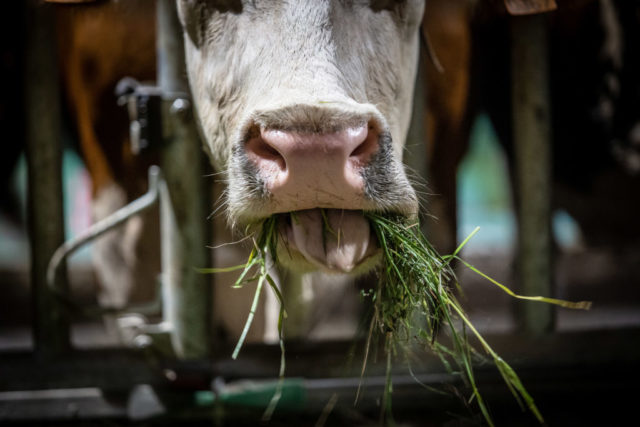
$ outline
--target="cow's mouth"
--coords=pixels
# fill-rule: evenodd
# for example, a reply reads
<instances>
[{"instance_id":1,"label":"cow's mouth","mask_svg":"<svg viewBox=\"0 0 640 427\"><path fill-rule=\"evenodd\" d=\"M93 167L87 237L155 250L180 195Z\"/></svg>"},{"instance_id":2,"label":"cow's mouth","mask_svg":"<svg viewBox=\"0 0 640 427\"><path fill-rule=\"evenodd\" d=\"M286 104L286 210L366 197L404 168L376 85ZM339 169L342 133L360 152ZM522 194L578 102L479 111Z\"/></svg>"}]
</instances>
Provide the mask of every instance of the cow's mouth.
<instances>
[{"instance_id":1,"label":"cow's mouth","mask_svg":"<svg viewBox=\"0 0 640 427\"><path fill-rule=\"evenodd\" d=\"M373 268L379 261L379 246L369 224L362 211L335 209L312 209L293 212L282 216L280 224L280 237L278 247L278 259L284 266L293 268L297 270L321 270L327 272L340 273L361 274Z\"/></svg>"}]
</instances>

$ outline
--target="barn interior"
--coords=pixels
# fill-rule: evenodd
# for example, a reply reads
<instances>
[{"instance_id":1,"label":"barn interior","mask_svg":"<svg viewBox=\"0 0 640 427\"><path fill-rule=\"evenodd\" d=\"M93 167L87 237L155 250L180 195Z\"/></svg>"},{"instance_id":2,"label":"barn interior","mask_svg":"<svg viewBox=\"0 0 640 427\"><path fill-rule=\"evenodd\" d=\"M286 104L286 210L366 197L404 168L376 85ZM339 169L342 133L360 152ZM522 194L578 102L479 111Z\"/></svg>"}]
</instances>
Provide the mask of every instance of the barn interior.
<instances>
[{"instance_id":1,"label":"barn interior","mask_svg":"<svg viewBox=\"0 0 640 427\"><path fill-rule=\"evenodd\" d=\"M427 348L412 348L410 355L395 354L388 368L382 344L367 358L366 293L377 281L375 274L354 280L319 274L303 277L280 272L280 284L289 317L284 323L285 375L273 296L266 288L254 323L236 360L231 357L250 310L256 283L232 290L238 273L202 274L197 268L229 267L243 262L252 245L226 230L218 202L223 184L200 148L183 72L182 34L172 0L148 1L145 6L156 30L144 32L151 40L127 39L131 44L152 42L165 58L144 71L137 63L112 78L114 85L100 95L95 123L112 143L108 156L120 156L126 203L138 200L133 218L116 218L91 241L85 235L95 221L96 172L90 165L68 94L74 70L59 58L73 59L70 15L90 23L91 10L126 0L30 0L4 4L0 64L5 89L0 97L0 120L6 133L1 147L0 202L0 425L257 425L279 396L267 425L356 425L459 426L487 424L459 368L450 369ZM405 161L421 188L423 232L446 255L469 237L459 255L482 274L458 262L454 268L461 288L455 292L474 326L498 354L513 367L549 425L578 426L622 425L635 417L636 372L640 356L640 152L640 25L640 5L623 0L539 1L491 0L429 0L416 88ZM142 214L151 225L154 251L136 253L136 262L150 267L121 304L116 294L105 292L95 259L106 254L98 239L124 240ZM475 380L496 425L540 425L525 403L517 401L486 354L473 353ZM161 218L168 199L179 214L188 209L198 231L190 246L173 254L191 285L163 285L160 252L184 237ZM588 311L514 299L491 280L519 294L593 303ZM460 84L469 86L461 102L464 115L449 123L437 106ZM167 128L195 144L186 154L165 141ZM160 184L153 191L148 168L160 158ZM198 188L182 198L172 184L183 179ZM466 82L456 80L459 55L466 55ZM167 165L167 158L189 157L192 165ZM68 251L51 267L53 254L66 241ZM389 379L393 385L391 411L384 406ZM93 74L100 61L83 63L83 72ZM112 54L102 45L95 55ZM140 130L140 118L150 121Z\"/></svg>"}]
</instances>

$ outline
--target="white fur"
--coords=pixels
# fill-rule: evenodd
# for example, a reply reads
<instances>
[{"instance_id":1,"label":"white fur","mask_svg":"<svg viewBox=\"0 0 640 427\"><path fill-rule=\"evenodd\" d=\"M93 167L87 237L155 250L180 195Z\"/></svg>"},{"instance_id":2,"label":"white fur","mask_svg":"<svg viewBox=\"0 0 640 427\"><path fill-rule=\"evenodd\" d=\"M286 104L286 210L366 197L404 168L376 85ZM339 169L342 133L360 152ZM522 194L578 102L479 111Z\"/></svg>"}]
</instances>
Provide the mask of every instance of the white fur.
<instances>
[{"instance_id":1,"label":"white fur","mask_svg":"<svg viewBox=\"0 0 640 427\"><path fill-rule=\"evenodd\" d=\"M201 132L214 167L225 173L228 182L227 206L231 224L271 215L275 210L246 179L242 172L243 160L237 153L243 148L244 138L254 125L269 126L260 120L266 114L274 122L290 123L299 108L305 110L304 118L325 129L341 121L345 123L357 118L374 123L379 131L391 136L392 147L385 151L384 171L390 176L385 182L395 182L394 191L379 191L370 204L356 208L391 210L413 213L417 210L416 196L405 175L401 160L411 114L413 91L418 55L418 30L423 14L424 0L387 1L388 10L372 10L370 0L246 0L177 0L179 14L185 28L185 48L188 74ZM341 301L354 300L335 290L330 291L326 283L315 288L307 279L301 289L297 289L301 279L288 276L283 290L290 312L288 336L306 335L314 317L313 307L336 306L338 301L332 299L320 304L312 304L332 295ZM267 293L262 327L263 338L268 341L276 339L277 302ZM347 291L346 278L339 280L334 276L327 282ZM232 4L243 4L241 13ZM355 316L353 307L348 312Z\"/></svg>"},{"instance_id":2,"label":"white fur","mask_svg":"<svg viewBox=\"0 0 640 427\"><path fill-rule=\"evenodd\" d=\"M187 68L200 126L214 165L226 173L229 181L228 201L232 224L257 213L258 217L269 216L271 208L251 192L232 159L234 147L241 145L243 136L257 113L299 105L315 106L345 113L345 117L361 114L375 118L382 128L390 133L393 141L394 181L399 182L407 198L398 204L416 206L415 195L408 182L401 166L401 155L411 115L412 98L418 53L418 28L424 8L422 0L408 0L390 10L373 11L368 1L320 0L264 0L244 1L241 13L219 12L214 1L207 6L197 0L178 0L179 13L186 28L203 28L201 37L185 37ZM377 207L374 202L365 208L372 209ZM388 210L388 203L379 206Z\"/></svg>"}]
</instances>

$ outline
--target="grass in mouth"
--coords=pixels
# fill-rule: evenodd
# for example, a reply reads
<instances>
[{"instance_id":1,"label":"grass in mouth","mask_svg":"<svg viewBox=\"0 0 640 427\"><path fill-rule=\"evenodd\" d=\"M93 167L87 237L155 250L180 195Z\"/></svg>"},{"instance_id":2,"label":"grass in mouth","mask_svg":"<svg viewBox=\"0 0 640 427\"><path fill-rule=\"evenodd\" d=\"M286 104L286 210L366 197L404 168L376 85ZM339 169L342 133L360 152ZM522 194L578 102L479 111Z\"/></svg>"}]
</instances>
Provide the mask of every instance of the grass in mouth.
<instances>
[{"instance_id":1,"label":"grass in mouth","mask_svg":"<svg viewBox=\"0 0 640 427\"><path fill-rule=\"evenodd\" d=\"M472 354L480 353L467 341L467 330L476 337L483 351L491 358L520 407L527 407L540 423L544 422L542 415L516 373L488 344L473 325L452 291L458 284L450 263L455 260L483 277L515 298L544 302L570 308L589 309L590 302L575 303L538 296L521 296L484 274L458 256L461 250L479 229L474 230L451 255L440 256L422 234L418 223L397 215L365 212L383 253L383 261L380 266L377 287L366 294L372 300L373 312L366 342L362 373L364 377L372 341L376 338L383 337L387 368L386 383L382 397L381 420L393 425L391 410L392 381L391 370L393 356L415 342L427 347L440 358L447 370L460 372L471 391L471 400L475 400L487 424L493 427L493 421L476 383L473 371ZM243 271L234 286L240 287L249 282L257 282L256 291L247 321L232 356L237 357L251 325L263 286L266 282L280 303L278 326L281 350L280 383L263 417L265 421L270 418L280 398L285 369L285 356L282 326L286 318L282 295L270 274L267 263L270 255L275 263L278 235L278 215L265 220L257 237L253 239L254 247L246 264L224 269L207 269L202 272ZM439 332L443 328L452 340L448 346L439 341Z\"/></svg>"}]
</instances>

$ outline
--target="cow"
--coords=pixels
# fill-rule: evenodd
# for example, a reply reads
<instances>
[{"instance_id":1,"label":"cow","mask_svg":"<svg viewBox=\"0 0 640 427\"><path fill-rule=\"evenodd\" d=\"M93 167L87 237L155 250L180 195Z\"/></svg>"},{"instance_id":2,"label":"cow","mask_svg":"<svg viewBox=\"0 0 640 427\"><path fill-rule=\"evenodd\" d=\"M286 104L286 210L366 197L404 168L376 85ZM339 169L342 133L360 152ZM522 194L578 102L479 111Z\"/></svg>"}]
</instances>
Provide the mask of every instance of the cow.
<instances>
[{"instance_id":1,"label":"cow","mask_svg":"<svg viewBox=\"0 0 640 427\"><path fill-rule=\"evenodd\" d=\"M225 172L229 185L225 201L230 223L237 227L257 222L274 214L296 212L295 218L282 221L277 257L286 267L300 271L316 271L361 274L373 268L379 261L377 246L362 210L394 212L413 217L418 209L417 198L402 167L402 154L409 123L419 47L418 31L424 8L423 1L359 1L239 2L178 0L179 16L184 27L187 70L205 146L215 168ZM341 238L322 237L323 219L322 208L330 225Z\"/></svg>"},{"instance_id":2,"label":"cow","mask_svg":"<svg viewBox=\"0 0 640 427\"><path fill-rule=\"evenodd\" d=\"M548 26L552 161L553 209L564 209L577 221L586 245L629 246L638 241L640 229L636 220L640 207L634 198L628 197L639 189L637 142L640 134L638 107L640 100L637 47L640 43L638 28L640 13L637 2L606 0L582 0L571 2L558 2L557 9L546 16ZM478 114L487 114L507 155L510 171L513 177L514 151L512 121L510 34L513 18L505 6L509 1L481 1L428 1L423 25L430 36L433 50L442 64L440 71L430 63L428 71L426 122L429 144L430 184L433 194L429 205L438 219L434 231L434 243L446 253L456 247L456 169L469 144L471 128ZM514 189L514 200L521 196ZM510 2L524 4L534 2Z\"/></svg>"},{"instance_id":3,"label":"cow","mask_svg":"<svg viewBox=\"0 0 640 427\"><path fill-rule=\"evenodd\" d=\"M157 156L150 154L134 156L129 146L129 121L126 109L117 105L114 92L118 81L127 75L141 81L155 80L155 23L152 9L153 3L145 1L126 1L122 2L95 2L57 6L56 15L58 56L64 98L85 164L91 178L92 216L94 220L102 219L146 191L146 171L151 164L157 163ZM160 270L158 251L159 244L157 212L150 212L141 217L134 218L122 228L108 234L94 244L93 257L99 285L98 300L104 306L117 307L150 300L155 292L156 277Z\"/></svg>"},{"instance_id":4,"label":"cow","mask_svg":"<svg viewBox=\"0 0 640 427\"><path fill-rule=\"evenodd\" d=\"M424 8L422 1L249 1L177 1L179 16L184 29L188 75L206 152L220 175L209 180L228 182L225 203L229 224L238 229L277 213L295 212L296 221L283 220L278 259L296 274L318 270L357 276L373 268L380 259L378 248L361 210L391 211L414 217L419 203L400 162L409 121L419 48L418 31ZM155 78L155 22L152 2L144 0L115 1L59 6L59 53L65 97L75 123L82 153L92 178L94 220L100 219L144 192L146 167L157 160L150 154L135 157L130 153L126 111L115 104L114 88L121 77L130 76L142 81ZM116 307L147 300L153 295L158 255L157 225L152 212L98 242L93 252L101 287L100 304ZM243 325L223 320L241 313L246 290L232 290L216 285L216 318L225 324L225 335L238 335ZM247 253L228 245L214 257L219 266L238 264ZM340 233L340 240L322 247L320 209L326 209L329 225ZM265 330L259 326L251 330L255 339L260 339Z\"/></svg>"},{"instance_id":5,"label":"cow","mask_svg":"<svg viewBox=\"0 0 640 427\"><path fill-rule=\"evenodd\" d=\"M398 1L266 1L177 0L177 7L184 30L188 72L205 150L228 186L224 199L229 224L240 230L273 214L297 212L282 218L278 258L286 268L301 273L317 270L358 276L380 262L376 243L360 211L373 209L413 216L417 210L416 196L400 163L409 120L420 23L442 68L427 62L426 124L432 195L428 209L439 219L430 237L445 254L456 246L456 168L466 149L473 120L480 111L488 112L509 155L512 151L510 119L509 60L509 18L502 1L472 2L466 0ZM638 135L634 107L638 99L637 61L631 48L637 40L635 5L607 0L587 0L561 5L550 15L552 104L554 137L555 206L569 210L591 242L601 242L615 234L622 243L635 240L636 232L635 211L624 194L637 187L634 152ZM154 78L154 17L148 1L132 0L66 8L61 15L60 47L67 99L77 113L78 134L94 183L97 219L143 192L144 168L153 160L133 158L126 149L127 127L125 112L114 105L113 85L128 74L142 80ZM128 229L102 245L99 254L103 282L117 284L105 287L102 301L113 306L149 297L151 291L132 284L151 283L159 267L153 265L154 246L141 243L157 237L154 226L133 220ZM341 230L341 239L323 246L321 208L327 210L331 227ZM227 303L215 308L215 312L238 312L238 306ZM226 251L218 260L219 266L233 264ZM618 205L614 216L601 210ZM99 40L100 54L90 50ZM228 295L215 300L231 301Z\"/></svg>"},{"instance_id":6,"label":"cow","mask_svg":"<svg viewBox=\"0 0 640 427\"><path fill-rule=\"evenodd\" d=\"M151 147L134 154L131 146L129 119L126 107L118 105L118 83L128 77L143 83L152 83L156 77L156 37L155 2L146 0L121 1L69 1L56 5L57 40L62 92L66 107L67 125L78 141L79 150L91 178L91 215L93 221L99 221L143 194L147 188L147 171L150 165L159 163L158 147ZM157 210L151 210L101 237L93 245L92 258L97 284L97 298L100 306L120 309L132 305L147 303L156 298L160 271L160 242ZM230 289L236 277L229 273L216 275L214 322L218 337L239 336L243 320L236 315L245 309L243 303L251 297L249 289ZM241 263L248 255L243 247L229 245L211 252L217 267ZM216 229L214 247L234 240L222 222L214 218ZM248 336L249 340L262 340L265 325L257 321ZM211 185L213 195L221 192L220 185L215 178L204 177ZM119 329L111 316L105 319L110 333L117 334ZM258 318L265 317L262 304L258 309Z\"/></svg>"}]
</instances>

